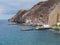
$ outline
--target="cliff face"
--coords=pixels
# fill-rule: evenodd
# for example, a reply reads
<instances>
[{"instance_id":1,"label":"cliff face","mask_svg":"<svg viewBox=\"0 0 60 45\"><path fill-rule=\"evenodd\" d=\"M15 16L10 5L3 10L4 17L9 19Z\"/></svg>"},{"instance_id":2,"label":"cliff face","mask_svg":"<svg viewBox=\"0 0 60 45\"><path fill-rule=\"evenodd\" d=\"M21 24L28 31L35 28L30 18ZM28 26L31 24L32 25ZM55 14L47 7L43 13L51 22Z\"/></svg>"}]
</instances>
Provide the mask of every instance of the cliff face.
<instances>
[{"instance_id":1,"label":"cliff face","mask_svg":"<svg viewBox=\"0 0 60 45\"><path fill-rule=\"evenodd\" d=\"M53 11L50 12L48 22L49 25L57 25L55 24L60 23L60 3L58 3L58 6L57 4Z\"/></svg>"},{"instance_id":2,"label":"cliff face","mask_svg":"<svg viewBox=\"0 0 60 45\"><path fill-rule=\"evenodd\" d=\"M25 21L21 19L23 18L22 17L27 11L28 10L24 10L20 9L22 10L18 11L16 15L10 19L8 19L8 21L13 22L14 22L21 23L19 22L23 23Z\"/></svg>"},{"instance_id":3,"label":"cliff face","mask_svg":"<svg viewBox=\"0 0 60 45\"><path fill-rule=\"evenodd\" d=\"M47 0L49 1L40 2L35 5L29 10L28 11L24 10L20 10L13 18L9 19L9 21L16 22L24 22L30 24L38 25L43 24L47 24L48 22L48 18L50 13L55 9L56 5L58 5L58 4L60 1L60 0Z\"/></svg>"}]
</instances>

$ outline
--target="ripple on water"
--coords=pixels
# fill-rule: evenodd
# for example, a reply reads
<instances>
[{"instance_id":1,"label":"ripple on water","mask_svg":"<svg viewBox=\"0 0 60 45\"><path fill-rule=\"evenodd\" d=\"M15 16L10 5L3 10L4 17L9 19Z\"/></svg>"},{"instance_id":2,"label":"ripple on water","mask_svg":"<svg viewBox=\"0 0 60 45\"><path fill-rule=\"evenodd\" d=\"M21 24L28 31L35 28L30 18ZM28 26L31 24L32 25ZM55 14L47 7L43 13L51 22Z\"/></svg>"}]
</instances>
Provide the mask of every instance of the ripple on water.
<instances>
[{"instance_id":1,"label":"ripple on water","mask_svg":"<svg viewBox=\"0 0 60 45\"><path fill-rule=\"evenodd\" d=\"M1 26L0 31L0 45L60 45L60 34L53 33L52 31L43 30L42 32L42 30L38 31L33 30L35 31L20 31L22 27L23 28L32 28L27 26L11 25L10 24L9 26L7 21L2 21L1 25L0 28Z\"/></svg>"}]
</instances>

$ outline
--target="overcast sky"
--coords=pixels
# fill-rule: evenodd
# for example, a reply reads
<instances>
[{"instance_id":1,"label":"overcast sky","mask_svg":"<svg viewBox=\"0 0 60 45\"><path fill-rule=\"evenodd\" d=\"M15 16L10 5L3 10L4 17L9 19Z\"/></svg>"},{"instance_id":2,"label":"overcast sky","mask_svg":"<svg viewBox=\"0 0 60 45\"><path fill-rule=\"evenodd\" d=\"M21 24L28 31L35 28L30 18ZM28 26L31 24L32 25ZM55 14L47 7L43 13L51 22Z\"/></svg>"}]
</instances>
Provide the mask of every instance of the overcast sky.
<instances>
[{"instance_id":1,"label":"overcast sky","mask_svg":"<svg viewBox=\"0 0 60 45\"><path fill-rule=\"evenodd\" d=\"M8 19L15 15L17 11L19 11L21 9L30 9L32 6L41 1L45 1L43 0L0 0L0 19Z\"/></svg>"}]
</instances>

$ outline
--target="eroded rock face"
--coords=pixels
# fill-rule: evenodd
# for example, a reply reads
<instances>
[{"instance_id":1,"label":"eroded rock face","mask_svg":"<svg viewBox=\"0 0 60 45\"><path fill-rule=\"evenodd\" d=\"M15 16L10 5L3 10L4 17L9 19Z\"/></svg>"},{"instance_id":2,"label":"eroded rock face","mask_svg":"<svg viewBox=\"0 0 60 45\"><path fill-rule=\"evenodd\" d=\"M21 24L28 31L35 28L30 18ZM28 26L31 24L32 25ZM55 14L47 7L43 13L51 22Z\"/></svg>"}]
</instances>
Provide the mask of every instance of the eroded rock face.
<instances>
[{"instance_id":1,"label":"eroded rock face","mask_svg":"<svg viewBox=\"0 0 60 45\"><path fill-rule=\"evenodd\" d=\"M60 23L60 3L58 3L58 6L57 4L53 11L50 12L48 22L49 25L55 25L59 23Z\"/></svg>"},{"instance_id":2,"label":"eroded rock face","mask_svg":"<svg viewBox=\"0 0 60 45\"><path fill-rule=\"evenodd\" d=\"M36 5L29 11L23 15L23 18L30 20L31 20L32 24L41 24L42 21L42 25L44 23L45 24L49 23L48 22L49 13L54 10L56 6L60 0L48 0L50 1L40 2Z\"/></svg>"},{"instance_id":3,"label":"eroded rock face","mask_svg":"<svg viewBox=\"0 0 60 45\"><path fill-rule=\"evenodd\" d=\"M24 14L28 11L26 10L22 10L18 11L16 15L7 21L14 22L21 23L25 21L22 19L23 14Z\"/></svg>"},{"instance_id":4,"label":"eroded rock face","mask_svg":"<svg viewBox=\"0 0 60 45\"><path fill-rule=\"evenodd\" d=\"M19 11L14 17L9 20L9 21L16 22L24 22L29 24L33 24L31 25L36 24L34 25L43 24L47 24L48 23L48 19L50 12L54 10L56 6L57 4L58 6L58 4L60 1L60 0L47 0L49 1L40 2L35 5L29 10L28 11L24 10Z\"/></svg>"}]
</instances>

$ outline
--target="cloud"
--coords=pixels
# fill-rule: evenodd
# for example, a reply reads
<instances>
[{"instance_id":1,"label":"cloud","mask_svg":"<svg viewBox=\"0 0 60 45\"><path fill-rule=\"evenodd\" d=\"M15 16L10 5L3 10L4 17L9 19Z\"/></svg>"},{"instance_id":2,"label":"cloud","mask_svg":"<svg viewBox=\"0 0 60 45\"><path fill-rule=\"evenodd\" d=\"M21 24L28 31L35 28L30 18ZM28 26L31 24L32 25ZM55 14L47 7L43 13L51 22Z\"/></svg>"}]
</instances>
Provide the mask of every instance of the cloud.
<instances>
[{"instance_id":1,"label":"cloud","mask_svg":"<svg viewBox=\"0 0 60 45\"><path fill-rule=\"evenodd\" d=\"M0 14L2 14L3 13L5 9L2 7L0 7Z\"/></svg>"},{"instance_id":2,"label":"cloud","mask_svg":"<svg viewBox=\"0 0 60 45\"><path fill-rule=\"evenodd\" d=\"M21 7L28 5L32 5L38 3L36 2L44 1L42 0L37 0L39 1L35 0L0 0L0 7L2 5L4 7L8 9L9 8L13 9L16 8L14 9Z\"/></svg>"},{"instance_id":3,"label":"cloud","mask_svg":"<svg viewBox=\"0 0 60 45\"><path fill-rule=\"evenodd\" d=\"M18 10L23 9L30 9L32 6L41 1L46 1L44 0L0 0L0 15L0 19L3 19L1 17L4 17L4 19L7 19L11 16L15 15Z\"/></svg>"},{"instance_id":4,"label":"cloud","mask_svg":"<svg viewBox=\"0 0 60 45\"><path fill-rule=\"evenodd\" d=\"M9 19L14 16L14 13L11 17L11 15L2 15L4 14L0 15L0 19L5 19L3 20L8 19Z\"/></svg>"}]
</instances>

